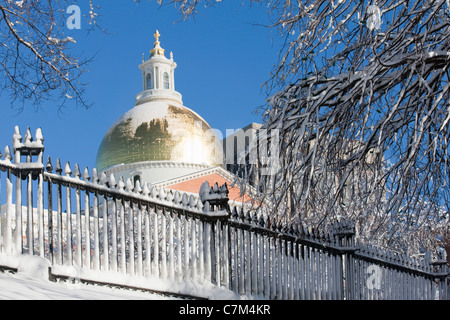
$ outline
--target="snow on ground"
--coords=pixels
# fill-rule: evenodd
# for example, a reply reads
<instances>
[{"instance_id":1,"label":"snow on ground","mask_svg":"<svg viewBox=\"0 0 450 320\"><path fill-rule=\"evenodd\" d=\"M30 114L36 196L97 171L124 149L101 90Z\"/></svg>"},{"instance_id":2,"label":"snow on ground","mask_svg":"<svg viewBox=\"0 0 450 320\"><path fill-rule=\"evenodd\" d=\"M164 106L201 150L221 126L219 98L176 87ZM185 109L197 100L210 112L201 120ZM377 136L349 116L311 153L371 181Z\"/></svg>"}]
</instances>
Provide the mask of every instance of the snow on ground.
<instances>
[{"instance_id":1,"label":"snow on ground","mask_svg":"<svg viewBox=\"0 0 450 320\"><path fill-rule=\"evenodd\" d=\"M0 253L0 266L17 270L17 273L7 272L0 272L0 299L38 299L42 300L49 299L81 299L85 300L92 299L98 300L127 299L175 300L180 295L188 297L207 297L211 299L239 299L237 295L230 290L216 286L210 283L196 283L192 281L178 281L149 277L125 275L120 272L85 270L71 266L50 265L50 261L42 257L31 255L7 255ZM58 279L65 278L71 279L68 281L60 281L56 283L49 280L49 272ZM170 292L179 294L171 295L158 294L157 292ZM101 283L114 283L117 287L101 285ZM146 288L153 291L135 290L131 288ZM75 279L83 279L92 283L79 282Z\"/></svg>"},{"instance_id":2,"label":"snow on ground","mask_svg":"<svg viewBox=\"0 0 450 320\"><path fill-rule=\"evenodd\" d=\"M64 282L52 282L47 280L37 279L31 277L25 274L18 273L14 274L7 272L6 273L0 272L0 299L5 300L13 300L17 299L26 300L113 300L117 299L124 300L150 300L173 299L173 297L168 297L148 292L137 291L103 286Z\"/></svg>"},{"instance_id":3,"label":"snow on ground","mask_svg":"<svg viewBox=\"0 0 450 320\"><path fill-rule=\"evenodd\" d=\"M0 272L0 299L5 300L107 300L153 300L174 299L174 297L170 297L148 292L110 287L98 285L69 282L53 282L48 279L48 270L49 264L48 260L35 256L20 255L18 256L7 256L0 254L0 265L13 267L18 270L15 274L9 271Z\"/></svg>"},{"instance_id":4,"label":"snow on ground","mask_svg":"<svg viewBox=\"0 0 450 320\"><path fill-rule=\"evenodd\" d=\"M146 292L101 286L76 283L62 282L57 283L42 279L34 278L24 272L19 272L14 274L7 272L0 272L0 299L5 300L98 300L150 300L173 299L173 297L168 297Z\"/></svg>"}]
</instances>

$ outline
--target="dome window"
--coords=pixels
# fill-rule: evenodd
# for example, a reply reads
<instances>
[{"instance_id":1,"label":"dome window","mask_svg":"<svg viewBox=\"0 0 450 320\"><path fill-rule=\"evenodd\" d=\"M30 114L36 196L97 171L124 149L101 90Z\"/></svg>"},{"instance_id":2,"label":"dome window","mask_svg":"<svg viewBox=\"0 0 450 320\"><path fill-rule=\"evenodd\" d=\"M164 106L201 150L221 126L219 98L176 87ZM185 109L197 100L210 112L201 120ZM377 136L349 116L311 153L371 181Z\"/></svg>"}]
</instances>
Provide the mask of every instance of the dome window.
<instances>
[{"instance_id":1,"label":"dome window","mask_svg":"<svg viewBox=\"0 0 450 320\"><path fill-rule=\"evenodd\" d=\"M167 72L165 72L163 76L164 84L164 89L170 89L169 78L169 76Z\"/></svg>"},{"instance_id":2,"label":"dome window","mask_svg":"<svg viewBox=\"0 0 450 320\"><path fill-rule=\"evenodd\" d=\"M146 88L147 90L152 89L151 80L151 75L149 72L146 76Z\"/></svg>"}]
</instances>

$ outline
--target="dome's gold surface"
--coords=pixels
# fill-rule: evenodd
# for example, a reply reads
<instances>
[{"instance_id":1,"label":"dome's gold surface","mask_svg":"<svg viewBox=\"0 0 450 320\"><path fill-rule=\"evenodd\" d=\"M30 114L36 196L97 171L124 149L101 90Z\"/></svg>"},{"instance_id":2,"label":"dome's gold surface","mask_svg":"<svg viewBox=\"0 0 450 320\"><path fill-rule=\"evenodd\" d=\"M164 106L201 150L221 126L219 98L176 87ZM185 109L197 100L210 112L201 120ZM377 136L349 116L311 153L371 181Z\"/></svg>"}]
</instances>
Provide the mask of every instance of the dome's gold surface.
<instances>
[{"instance_id":1,"label":"dome's gold surface","mask_svg":"<svg viewBox=\"0 0 450 320\"><path fill-rule=\"evenodd\" d=\"M214 132L205 120L188 108L177 106L161 101L142 103L128 111L108 130L101 143L98 152L96 162L97 170L102 171L116 165L133 163L145 161L169 161L209 165L213 166L222 164L222 148Z\"/></svg>"}]
</instances>

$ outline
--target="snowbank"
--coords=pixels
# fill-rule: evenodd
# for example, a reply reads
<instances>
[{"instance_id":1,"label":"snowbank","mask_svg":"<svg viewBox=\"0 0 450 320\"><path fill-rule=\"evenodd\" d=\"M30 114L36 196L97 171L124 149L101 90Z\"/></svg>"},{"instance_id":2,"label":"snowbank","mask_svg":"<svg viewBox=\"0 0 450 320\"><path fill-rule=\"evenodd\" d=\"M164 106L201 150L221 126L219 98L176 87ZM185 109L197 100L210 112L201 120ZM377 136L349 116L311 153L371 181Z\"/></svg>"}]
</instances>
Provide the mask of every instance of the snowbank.
<instances>
[{"instance_id":1,"label":"snowbank","mask_svg":"<svg viewBox=\"0 0 450 320\"><path fill-rule=\"evenodd\" d=\"M176 281L151 277L146 277L132 276L118 272L108 271L83 270L75 266L54 266L50 269L53 275L67 277L73 280L82 279L86 281L91 281L96 283L111 284L139 289L156 291L196 297L217 300L239 299L239 296L230 290L225 289L206 282L202 284L196 283L190 280Z\"/></svg>"},{"instance_id":2,"label":"snowbank","mask_svg":"<svg viewBox=\"0 0 450 320\"><path fill-rule=\"evenodd\" d=\"M191 281L185 281L179 282L166 279L162 279L142 277L126 275L119 272L105 271L84 270L75 266L52 266L48 260L38 256L22 255L11 256L0 254L0 266L8 266L9 268L16 269L17 273L13 275L0 272L0 287L3 292L0 296L0 298L8 298L8 290L12 289L12 293L9 298L14 299L20 287L30 287L34 293L30 293L29 297L25 297L25 299L46 299L44 294L40 294L48 290L63 290L70 288L71 290L78 289L88 290L90 288L97 288L102 287L105 289L114 290L103 286L110 284L117 286L115 290L123 293L128 292L124 297L128 296L133 292L141 292L137 297L141 299L147 296L152 299L167 298L166 296L129 289L135 289L150 290L155 292L168 293L220 300L231 299L240 299L230 290L220 288L209 283L198 284ZM49 280L49 275L57 276L55 278L67 278L69 281L62 283L54 283ZM95 283L87 285L82 284L77 280L82 280ZM102 297L93 295L90 299L103 299ZM37 296L33 295L37 292L41 292ZM10 277L15 277L15 283ZM69 295L68 299L74 298ZM121 286L125 289L117 288ZM132 298L136 295L132 293ZM75 295L82 299L81 296ZM38 289L47 288L42 290Z\"/></svg>"},{"instance_id":3,"label":"snowbank","mask_svg":"<svg viewBox=\"0 0 450 320\"><path fill-rule=\"evenodd\" d=\"M43 280L48 280L48 271L50 266L50 262L48 260L38 256L25 255L21 255L11 256L0 254L0 266L7 266L11 268L16 269L18 273L22 274L34 279Z\"/></svg>"}]
</instances>

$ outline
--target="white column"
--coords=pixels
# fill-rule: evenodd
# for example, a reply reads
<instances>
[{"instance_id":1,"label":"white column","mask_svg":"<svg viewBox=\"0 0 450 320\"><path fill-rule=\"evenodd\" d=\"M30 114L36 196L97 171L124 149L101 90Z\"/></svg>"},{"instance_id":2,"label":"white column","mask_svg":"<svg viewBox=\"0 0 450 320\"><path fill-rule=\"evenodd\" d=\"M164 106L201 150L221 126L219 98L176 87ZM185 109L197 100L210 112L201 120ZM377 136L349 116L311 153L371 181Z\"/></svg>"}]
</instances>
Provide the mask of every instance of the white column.
<instances>
[{"instance_id":1,"label":"white column","mask_svg":"<svg viewBox=\"0 0 450 320\"><path fill-rule=\"evenodd\" d=\"M157 89L160 89L160 80L159 67L157 66L155 66L154 76L155 80L154 79L155 83L155 87L153 88Z\"/></svg>"},{"instance_id":2,"label":"white column","mask_svg":"<svg viewBox=\"0 0 450 320\"><path fill-rule=\"evenodd\" d=\"M174 79L174 70L172 67L170 74L170 88L171 90L175 90Z\"/></svg>"}]
</instances>

